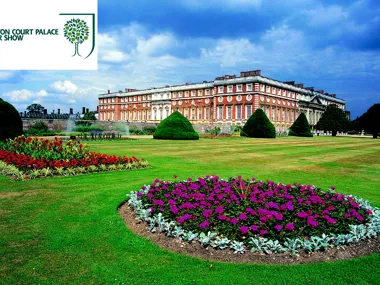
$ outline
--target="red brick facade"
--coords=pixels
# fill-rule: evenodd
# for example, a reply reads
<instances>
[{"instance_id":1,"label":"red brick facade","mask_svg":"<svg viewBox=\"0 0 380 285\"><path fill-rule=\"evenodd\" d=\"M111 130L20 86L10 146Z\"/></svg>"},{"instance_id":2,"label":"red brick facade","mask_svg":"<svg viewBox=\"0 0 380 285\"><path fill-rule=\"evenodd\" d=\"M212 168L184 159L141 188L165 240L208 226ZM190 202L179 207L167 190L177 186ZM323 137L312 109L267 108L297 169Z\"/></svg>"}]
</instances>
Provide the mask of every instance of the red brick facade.
<instances>
[{"instance_id":1,"label":"red brick facade","mask_svg":"<svg viewBox=\"0 0 380 285\"><path fill-rule=\"evenodd\" d=\"M304 88L302 84L294 84L294 82L282 82L262 77L260 70L243 72L240 77L226 75L222 77L217 77L214 81L195 84L189 84L144 90L127 89L123 92L99 94L99 120L104 120L130 122L158 122L167 117L174 111L179 111L193 123L216 123L236 125L243 124L257 108L262 108L276 127L277 131L286 131L298 116L301 111L306 113L311 125L316 124L327 105L332 103L337 104L340 108L345 109L345 100L337 99L335 94L330 95L322 90L316 91L312 88Z\"/></svg>"}]
</instances>

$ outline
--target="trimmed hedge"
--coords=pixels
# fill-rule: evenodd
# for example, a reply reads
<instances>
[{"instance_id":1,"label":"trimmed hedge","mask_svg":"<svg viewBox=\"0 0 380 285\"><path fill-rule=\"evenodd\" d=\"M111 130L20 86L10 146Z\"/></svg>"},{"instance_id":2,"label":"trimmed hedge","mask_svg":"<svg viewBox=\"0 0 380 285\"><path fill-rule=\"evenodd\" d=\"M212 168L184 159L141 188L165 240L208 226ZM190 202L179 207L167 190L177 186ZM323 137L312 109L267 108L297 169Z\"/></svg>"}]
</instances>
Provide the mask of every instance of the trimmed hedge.
<instances>
[{"instance_id":1,"label":"trimmed hedge","mask_svg":"<svg viewBox=\"0 0 380 285\"><path fill-rule=\"evenodd\" d=\"M274 126L270 121L264 112L261 108L258 108L254 113L248 120L240 133L240 136L243 136L255 138L276 138L276 131Z\"/></svg>"},{"instance_id":2,"label":"trimmed hedge","mask_svg":"<svg viewBox=\"0 0 380 285\"><path fill-rule=\"evenodd\" d=\"M5 140L9 138L12 139L20 135L22 135L23 131L23 126L21 118L18 112L14 107L14 106L0 98L0 140Z\"/></svg>"},{"instance_id":3,"label":"trimmed hedge","mask_svg":"<svg viewBox=\"0 0 380 285\"><path fill-rule=\"evenodd\" d=\"M199 135L194 129L192 125L187 118L186 118L179 112L175 110L169 117L165 119L158 125L156 130L153 135L153 139L174 140L199 140Z\"/></svg>"},{"instance_id":4,"label":"trimmed hedge","mask_svg":"<svg viewBox=\"0 0 380 285\"><path fill-rule=\"evenodd\" d=\"M309 137L313 137L310 124L309 125L306 115L302 111L296 120L289 129L289 136Z\"/></svg>"}]
</instances>

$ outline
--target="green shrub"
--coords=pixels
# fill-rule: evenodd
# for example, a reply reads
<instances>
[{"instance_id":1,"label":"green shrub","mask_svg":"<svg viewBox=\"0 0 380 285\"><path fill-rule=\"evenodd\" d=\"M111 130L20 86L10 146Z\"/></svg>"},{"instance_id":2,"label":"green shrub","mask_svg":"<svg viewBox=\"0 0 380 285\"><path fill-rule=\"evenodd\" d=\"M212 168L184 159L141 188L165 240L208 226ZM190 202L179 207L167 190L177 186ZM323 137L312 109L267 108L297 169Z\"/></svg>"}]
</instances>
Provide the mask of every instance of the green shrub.
<instances>
[{"instance_id":1,"label":"green shrub","mask_svg":"<svg viewBox=\"0 0 380 285\"><path fill-rule=\"evenodd\" d=\"M311 127L309 124L306 116L305 113L301 112L301 113L296 120L292 125L289 130L289 136L309 137L313 137L312 130L311 132Z\"/></svg>"},{"instance_id":2,"label":"green shrub","mask_svg":"<svg viewBox=\"0 0 380 285\"><path fill-rule=\"evenodd\" d=\"M14 107L14 106L0 98L0 140L5 140L9 138L12 139L22 134L23 132L23 126L21 118L18 112Z\"/></svg>"},{"instance_id":3,"label":"green shrub","mask_svg":"<svg viewBox=\"0 0 380 285\"><path fill-rule=\"evenodd\" d=\"M215 135L215 136L221 133L221 129L220 127L216 127L213 129L211 129L205 132L208 134Z\"/></svg>"},{"instance_id":4,"label":"green shrub","mask_svg":"<svg viewBox=\"0 0 380 285\"><path fill-rule=\"evenodd\" d=\"M276 137L276 133L275 128L261 108L258 108L254 113L248 120L239 135L243 136L257 138L274 138Z\"/></svg>"},{"instance_id":5,"label":"green shrub","mask_svg":"<svg viewBox=\"0 0 380 285\"><path fill-rule=\"evenodd\" d=\"M177 140L199 140L199 135L194 129L191 123L180 113L176 111L172 113L169 117L165 119L158 125L156 130L153 136L155 140L156 139Z\"/></svg>"},{"instance_id":6,"label":"green shrub","mask_svg":"<svg viewBox=\"0 0 380 285\"><path fill-rule=\"evenodd\" d=\"M145 131L147 135L153 135L156 130L156 127L152 126L154 127L148 127L144 128L144 132Z\"/></svg>"},{"instance_id":7,"label":"green shrub","mask_svg":"<svg viewBox=\"0 0 380 285\"><path fill-rule=\"evenodd\" d=\"M44 132L48 131L48 126L45 122L41 121L37 121L31 125L30 128L35 130L37 131Z\"/></svg>"}]
</instances>

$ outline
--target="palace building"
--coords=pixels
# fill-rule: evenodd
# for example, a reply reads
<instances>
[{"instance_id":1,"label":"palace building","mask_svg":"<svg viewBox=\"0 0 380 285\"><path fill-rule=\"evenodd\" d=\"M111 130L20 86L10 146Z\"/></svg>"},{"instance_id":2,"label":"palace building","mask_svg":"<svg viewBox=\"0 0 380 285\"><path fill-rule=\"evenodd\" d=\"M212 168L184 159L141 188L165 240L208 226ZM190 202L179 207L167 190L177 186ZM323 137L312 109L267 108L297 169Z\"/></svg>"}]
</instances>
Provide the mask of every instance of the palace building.
<instances>
[{"instance_id":1,"label":"palace building","mask_svg":"<svg viewBox=\"0 0 380 285\"><path fill-rule=\"evenodd\" d=\"M183 85L168 86L143 90L127 89L123 91L113 92L109 91L105 94L99 94L98 119L102 121L143 122L157 123L166 118L174 111L179 111L194 124L218 124L243 125L256 109L262 108L279 132L286 132L302 111L306 114L310 124L313 126L317 123L328 104L335 104L345 111L346 101L337 98L335 94L326 93L322 90L315 91L313 87L306 87L302 84L297 84L293 81L283 82L261 76L261 70L254 71L241 72L240 77L233 75L227 75L219 77L212 81L193 84L187 83Z\"/></svg>"}]
</instances>

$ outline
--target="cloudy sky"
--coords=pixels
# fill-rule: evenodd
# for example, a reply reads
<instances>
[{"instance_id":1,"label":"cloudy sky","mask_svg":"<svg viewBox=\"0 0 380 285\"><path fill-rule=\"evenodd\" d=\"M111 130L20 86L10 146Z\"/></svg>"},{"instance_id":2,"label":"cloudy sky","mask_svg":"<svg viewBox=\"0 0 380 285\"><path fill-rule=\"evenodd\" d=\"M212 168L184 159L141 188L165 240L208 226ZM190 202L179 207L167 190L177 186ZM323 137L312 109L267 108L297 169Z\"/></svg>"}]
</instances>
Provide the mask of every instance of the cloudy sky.
<instances>
[{"instance_id":1,"label":"cloudy sky","mask_svg":"<svg viewBox=\"0 0 380 285\"><path fill-rule=\"evenodd\" d=\"M223 74L238 74L242 71L261 69L264 76L283 81L294 81L333 93L347 101L347 108L354 118L368 109L373 103L380 103L380 1L375 0L208 0L99 0L98 23L99 67L97 71L0 71L0 97L12 103L21 111L33 102L37 102L48 108L49 112L58 108L67 113L70 107L80 112L82 105L95 110L97 103L97 95L110 89L114 91L130 88L140 89L189 82L209 81Z\"/></svg>"}]
</instances>

